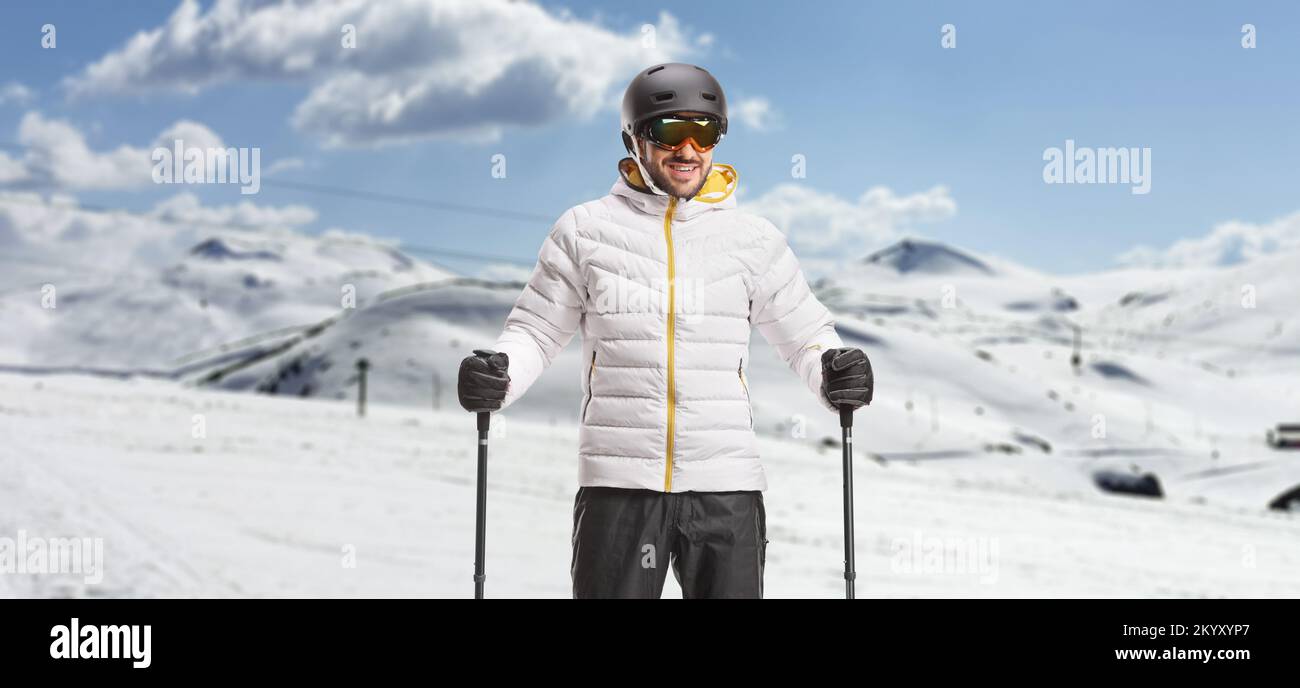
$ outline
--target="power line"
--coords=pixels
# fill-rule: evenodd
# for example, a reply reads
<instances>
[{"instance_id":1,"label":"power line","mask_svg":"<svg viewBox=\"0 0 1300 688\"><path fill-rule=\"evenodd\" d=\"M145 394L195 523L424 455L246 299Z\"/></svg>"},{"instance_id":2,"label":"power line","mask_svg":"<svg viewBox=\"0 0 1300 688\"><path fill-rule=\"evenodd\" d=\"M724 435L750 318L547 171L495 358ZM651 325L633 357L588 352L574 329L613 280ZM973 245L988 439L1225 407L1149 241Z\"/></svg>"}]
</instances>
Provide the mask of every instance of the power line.
<instances>
[{"instance_id":1,"label":"power line","mask_svg":"<svg viewBox=\"0 0 1300 688\"><path fill-rule=\"evenodd\" d=\"M554 218L542 214L471 205L326 185L270 179L262 181L263 185L337 197L341 196L363 200L519 221L551 223ZM265 227L230 223L219 223L145 215L124 209L78 203L67 208L104 214L126 214L149 219L162 223L245 231L259 231ZM496 255L457 251L434 246L407 244L400 244L400 249L411 253L482 262L495 262L532 267L535 261ZM14 142L0 141L0 148L23 150L23 146ZM24 203L24 199L2 198L6 201ZM54 205L43 201L32 205Z\"/></svg>"},{"instance_id":2,"label":"power line","mask_svg":"<svg viewBox=\"0 0 1300 688\"><path fill-rule=\"evenodd\" d=\"M65 205L48 203L42 199L34 199L10 196L0 196L0 203L9 203L39 206L71 211L103 215L126 215L142 220L156 222L167 225L251 232L264 231L265 226L230 223L223 223L161 215L151 215L120 208L114 208L89 204ZM499 255L457 251L436 246L408 244L399 243L397 247L400 251L482 262L493 262L513 264L529 267L534 266L534 261Z\"/></svg>"},{"instance_id":3,"label":"power line","mask_svg":"<svg viewBox=\"0 0 1300 688\"><path fill-rule=\"evenodd\" d=\"M445 201L320 184L271 179L261 181L262 185L338 197L340 196L363 200L473 215L527 222L543 222L549 225L556 217L535 213ZM26 147L16 142L0 141L0 148L18 151L23 151Z\"/></svg>"},{"instance_id":4,"label":"power line","mask_svg":"<svg viewBox=\"0 0 1300 688\"><path fill-rule=\"evenodd\" d=\"M357 199L441 210L460 213L531 222L539 221L550 224L556 218L535 213L508 210L442 201L333 186L271 179L262 181L263 185L336 196L344 196Z\"/></svg>"}]
</instances>

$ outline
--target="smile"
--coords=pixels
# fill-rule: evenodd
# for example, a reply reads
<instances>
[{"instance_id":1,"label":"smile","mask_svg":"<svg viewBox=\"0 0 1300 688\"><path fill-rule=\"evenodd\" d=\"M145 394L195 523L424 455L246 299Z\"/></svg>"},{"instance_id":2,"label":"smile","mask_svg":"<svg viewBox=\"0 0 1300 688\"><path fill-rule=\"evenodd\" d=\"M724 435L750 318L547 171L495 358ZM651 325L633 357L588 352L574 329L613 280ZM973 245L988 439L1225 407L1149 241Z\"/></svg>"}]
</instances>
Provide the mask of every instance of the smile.
<instances>
[{"instance_id":1,"label":"smile","mask_svg":"<svg viewBox=\"0 0 1300 688\"><path fill-rule=\"evenodd\" d=\"M695 171L700 167L696 164L668 164L667 166L673 177L688 178L694 175Z\"/></svg>"}]
</instances>

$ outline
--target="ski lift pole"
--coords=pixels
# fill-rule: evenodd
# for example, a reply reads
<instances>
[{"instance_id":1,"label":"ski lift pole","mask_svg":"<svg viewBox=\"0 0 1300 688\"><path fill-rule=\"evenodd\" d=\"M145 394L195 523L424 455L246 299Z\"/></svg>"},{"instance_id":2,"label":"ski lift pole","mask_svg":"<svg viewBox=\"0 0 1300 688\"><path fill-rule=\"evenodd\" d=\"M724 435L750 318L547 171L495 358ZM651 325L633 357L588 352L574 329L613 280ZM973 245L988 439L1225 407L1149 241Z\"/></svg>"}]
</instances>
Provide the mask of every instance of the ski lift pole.
<instances>
[{"instance_id":1,"label":"ski lift pole","mask_svg":"<svg viewBox=\"0 0 1300 688\"><path fill-rule=\"evenodd\" d=\"M366 412L367 390L367 375L370 364L367 358L362 358L357 360L356 365L359 385L358 392L358 417L365 417Z\"/></svg>"}]
</instances>

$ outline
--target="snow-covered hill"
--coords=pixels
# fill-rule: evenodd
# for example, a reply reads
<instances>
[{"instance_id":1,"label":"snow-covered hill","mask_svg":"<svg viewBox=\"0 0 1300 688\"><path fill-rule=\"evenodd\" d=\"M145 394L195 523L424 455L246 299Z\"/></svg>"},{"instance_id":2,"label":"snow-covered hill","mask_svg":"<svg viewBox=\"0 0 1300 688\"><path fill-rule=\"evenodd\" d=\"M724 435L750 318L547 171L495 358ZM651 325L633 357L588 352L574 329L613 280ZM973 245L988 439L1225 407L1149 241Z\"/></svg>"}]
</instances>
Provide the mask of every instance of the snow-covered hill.
<instances>
[{"instance_id":1,"label":"snow-covered hill","mask_svg":"<svg viewBox=\"0 0 1300 688\"><path fill-rule=\"evenodd\" d=\"M905 239L870 255L861 262L865 265L886 269L900 275L918 274L937 275L994 275L995 271L985 262L968 254L939 243L913 239Z\"/></svg>"},{"instance_id":2,"label":"snow-covered hill","mask_svg":"<svg viewBox=\"0 0 1300 688\"><path fill-rule=\"evenodd\" d=\"M458 364L472 348L491 345L523 285L454 278L407 287L382 294L366 307L344 312L338 318L324 323L314 335L303 337L283 351L246 365L241 361L200 378L200 382L234 390L246 390L283 395L334 398L356 398L358 360L365 359L370 365L367 382L369 398L380 403L456 409L455 386ZM581 369L574 355L562 356L529 395L524 414L551 419L576 419L576 382Z\"/></svg>"},{"instance_id":3,"label":"snow-covered hill","mask_svg":"<svg viewBox=\"0 0 1300 688\"><path fill-rule=\"evenodd\" d=\"M125 369L163 371L223 352L223 345L283 330L285 334L338 315L350 301L361 308L387 290L451 277L448 272L408 257L391 247L368 238L337 233L316 237L290 231L248 232L222 230L210 232L182 254L151 264L108 273L44 266L14 259L5 262L8 274L29 284L0 297L0 315L9 325L0 337L0 364L66 368ZM43 284L54 287L54 308L43 307Z\"/></svg>"}]
</instances>

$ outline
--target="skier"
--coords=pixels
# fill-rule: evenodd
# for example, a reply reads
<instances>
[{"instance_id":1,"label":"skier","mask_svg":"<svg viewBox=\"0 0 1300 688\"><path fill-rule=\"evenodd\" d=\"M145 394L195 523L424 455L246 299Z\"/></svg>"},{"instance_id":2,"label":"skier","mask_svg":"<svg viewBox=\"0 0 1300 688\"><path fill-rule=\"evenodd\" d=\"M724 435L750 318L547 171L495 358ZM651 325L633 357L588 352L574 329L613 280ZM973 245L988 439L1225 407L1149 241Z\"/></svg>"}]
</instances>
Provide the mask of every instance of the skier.
<instances>
[{"instance_id":1,"label":"skier","mask_svg":"<svg viewBox=\"0 0 1300 688\"><path fill-rule=\"evenodd\" d=\"M686 598L761 597L767 540L763 497L767 484L756 446L746 374L751 327L755 327L830 411L870 403L874 387L869 362L861 350L843 347L828 310L813 295L784 236L769 221L736 209L737 170L711 160L728 127L726 100L718 81L702 67L671 62L644 69L629 84L622 103L622 141L630 156L618 162L619 178L607 196L566 210L543 243L536 266L489 357L469 356L461 363L458 389L461 405L471 412L500 411L522 396L580 328L583 333L578 490L575 498L571 572L574 597L660 597L669 563Z\"/></svg>"}]
</instances>

